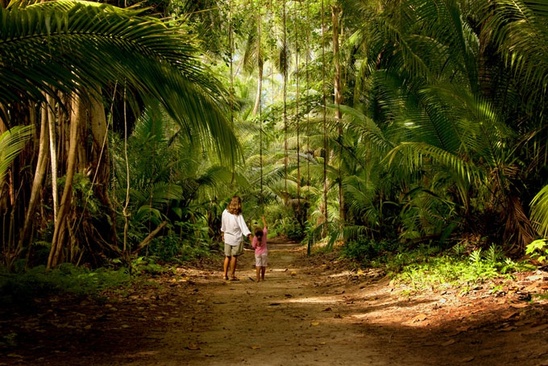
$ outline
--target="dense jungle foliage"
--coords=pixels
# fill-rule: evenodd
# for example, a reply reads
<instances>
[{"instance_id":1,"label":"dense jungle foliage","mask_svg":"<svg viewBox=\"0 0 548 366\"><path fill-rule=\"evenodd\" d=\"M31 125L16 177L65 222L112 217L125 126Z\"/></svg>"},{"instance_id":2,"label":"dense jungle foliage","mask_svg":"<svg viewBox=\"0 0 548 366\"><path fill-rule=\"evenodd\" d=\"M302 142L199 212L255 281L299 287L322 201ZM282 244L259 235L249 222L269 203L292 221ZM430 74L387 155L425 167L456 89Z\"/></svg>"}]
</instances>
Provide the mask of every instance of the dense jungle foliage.
<instances>
[{"instance_id":1,"label":"dense jungle foliage","mask_svg":"<svg viewBox=\"0 0 548 366\"><path fill-rule=\"evenodd\" d=\"M545 119L548 66L548 4L540 0L267 0L168 0L139 3L100 3L63 0L48 2L9 2L0 7L0 238L2 266L7 273L42 266L52 270L65 263L89 268L131 266L147 257L151 263L189 260L219 250L220 214L233 194L243 197L244 217L253 228L264 213L272 236L284 236L310 246L342 244L346 254L367 264L389 253L407 253L418 248L434 248L436 253L453 247L471 254L495 248L516 259L528 253L539 263L546 262L548 223L548 128Z\"/></svg>"}]
</instances>

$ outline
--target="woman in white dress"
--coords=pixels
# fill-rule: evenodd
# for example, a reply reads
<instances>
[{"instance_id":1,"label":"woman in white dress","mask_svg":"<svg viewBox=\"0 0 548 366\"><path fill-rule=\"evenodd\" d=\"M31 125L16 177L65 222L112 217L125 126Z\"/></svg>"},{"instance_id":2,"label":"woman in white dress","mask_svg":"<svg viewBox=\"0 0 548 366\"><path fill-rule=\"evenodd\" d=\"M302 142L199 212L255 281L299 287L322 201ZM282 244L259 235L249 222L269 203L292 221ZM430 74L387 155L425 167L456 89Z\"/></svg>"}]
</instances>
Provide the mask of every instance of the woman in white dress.
<instances>
[{"instance_id":1,"label":"woman in white dress","mask_svg":"<svg viewBox=\"0 0 548 366\"><path fill-rule=\"evenodd\" d=\"M239 281L235 274L238 256L243 253L243 237L246 235L251 242L253 236L245 222L242 212L241 198L238 196L233 196L227 207L222 214L221 233L224 244L224 250L225 256L223 270L224 268L224 279L229 280L228 273L230 268L230 281Z\"/></svg>"}]
</instances>

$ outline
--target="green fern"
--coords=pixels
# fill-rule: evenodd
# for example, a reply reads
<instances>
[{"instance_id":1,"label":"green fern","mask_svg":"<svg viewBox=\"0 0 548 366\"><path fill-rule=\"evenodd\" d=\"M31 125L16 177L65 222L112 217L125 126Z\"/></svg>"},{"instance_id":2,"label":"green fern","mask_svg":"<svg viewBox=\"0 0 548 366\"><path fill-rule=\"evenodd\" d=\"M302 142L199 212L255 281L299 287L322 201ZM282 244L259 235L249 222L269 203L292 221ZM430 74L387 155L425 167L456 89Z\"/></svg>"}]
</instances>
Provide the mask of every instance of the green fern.
<instances>
[{"instance_id":1,"label":"green fern","mask_svg":"<svg viewBox=\"0 0 548 366\"><path fill-rule=\"evenodd\" d=\"M530 255L532 259L533 258L537 260L541 263L544 264L548 262L548 239L539 239L532 242L526 246L526 254Z\"/></svg>"}]
</instances>

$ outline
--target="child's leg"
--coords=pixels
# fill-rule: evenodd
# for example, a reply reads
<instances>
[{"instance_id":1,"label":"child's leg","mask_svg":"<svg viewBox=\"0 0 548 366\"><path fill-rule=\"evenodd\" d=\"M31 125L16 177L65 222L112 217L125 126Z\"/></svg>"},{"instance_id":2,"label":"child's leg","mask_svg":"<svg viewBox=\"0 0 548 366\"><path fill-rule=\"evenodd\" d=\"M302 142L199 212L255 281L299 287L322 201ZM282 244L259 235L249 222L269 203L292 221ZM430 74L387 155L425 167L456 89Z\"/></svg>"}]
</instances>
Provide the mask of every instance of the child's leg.
<instances>
[{"instance_id":1,"label":"child's leg","mask_svg":"<svg viewBox=\"0 0 548 366\"><path fill-rule=\"evenodd\" d=\"M261 257L256 255L255 257L255 261L256 275L257 282L260 282L260 277L261 261Z\"/></svg>"},{"instance_id":2,"label":"child's leg","mask_svg":"<svg viewBox=\"0 0 548 366\"><path fill-rule=\"evenodd\" d=\"M268 264L268 257L267 253L263 253L261 257L261 275L263 282L265 277L266 268Z\"/></svg>"},{"instance_id":3,"label":"child's leg","mask_svg":"<svg viewBox=\"0 0 548 366\"><path fill-rule=\"evenodd\" d=\"M257 282L260 282L261 278L260 276L260 272L262 267L258 266L256 266L256 276Z\"/></svg>"}]
</instances>

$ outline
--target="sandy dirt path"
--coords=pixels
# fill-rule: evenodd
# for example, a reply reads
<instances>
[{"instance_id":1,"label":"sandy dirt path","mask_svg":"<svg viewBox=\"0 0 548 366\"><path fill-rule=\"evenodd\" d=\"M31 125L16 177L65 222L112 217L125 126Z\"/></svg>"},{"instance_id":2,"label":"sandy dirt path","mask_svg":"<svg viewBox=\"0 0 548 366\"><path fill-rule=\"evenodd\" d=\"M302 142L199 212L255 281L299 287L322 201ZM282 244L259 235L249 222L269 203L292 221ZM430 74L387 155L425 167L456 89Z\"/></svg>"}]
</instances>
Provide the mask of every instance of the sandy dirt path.
<instances>
[{"instance_id":1,"label":"sandy dirt path","mask_svg":"<svg viewBox=\"0 0 548 366\"><path fill-rule=\"evenodd\" d=\"M352 300L345 297L343 288L327 286L314 270L304 266L295 260L303 251L287 246L270 249L270 268L266 276L266 281L258 283L250 279L255 278L251 253L242 258L238 274L241 281L235 282L218 280L220 273L215 277L196 283L199 289L196 302L203 304L200 312L190 315L193 319L192 328L169 334L161 341L175 351L166 365L362 365L386 365L391 356L379 357L383 335L366 334L361 326L349 326L343 319L349 316Z\"/></svg>"},{"instance_id":2,"label":"sandy dirt path","mask_svg":"<svg viewBox=\"0 0 548 366\"><path fill-rule=\"evenodd\" d=\"M193 289L188 311L179 308L179 316L172 317L166 329L158 329L150 351L142 353L142 357L126 358L119 364L139 366L158 365L258 365L275 366L298 365L371 365L375 366L402 365L412 366L467 365L495 366L508 365L548 365L548 328L545 316L535 316L534 309L524 304L482 295L465 299L451 294L431 294L412 298L399 296L384 278L365 273L360 276L331 260L308 260L302 247L284 244L270 245L270 268L264 282L254 283L253 252L246 252L239 262L239 282L223 281L220 271L188 271L186 280ZM545 304L536 309L541 312L547 310Z\"/></svg>"},{"instance_id":3,"label":"sandy dirt path","mask_svg":"<svg viewBox=\"0 0 548 366\"><path fill-rule=\"evenodd\" d=\"M450 291L410 296L374 270L350 271L350 265L333 256L307 256L303 246L270 243L270 265L264 282L258 283L250 279L255 277L253 252L247 250L238 264L239 282L223 281L221 272L222 260L199 267L181 267L174 273L156 278L157 285L131 289L125 294L115 293L99 302L86 300L71 304L54 298L42 301L33 312L4 311L0 322L4 343L0 342L0 365L176 366L261 365L267 366L314 365L432 366L457 365L500 366L505 365L548 366L548 300L525 301L513 296L510 287L500 296L492 296L487 288L474 290L464 296ZM524 275L509 286L539 293L548 290L548 273L537 272Z\"/></svg>"}]
</instances>

